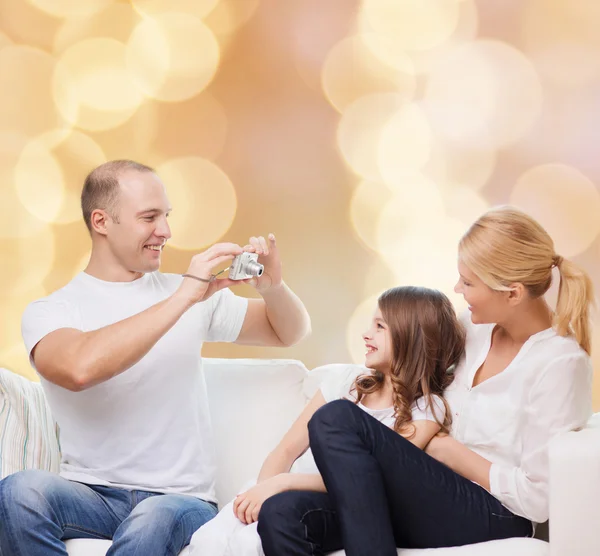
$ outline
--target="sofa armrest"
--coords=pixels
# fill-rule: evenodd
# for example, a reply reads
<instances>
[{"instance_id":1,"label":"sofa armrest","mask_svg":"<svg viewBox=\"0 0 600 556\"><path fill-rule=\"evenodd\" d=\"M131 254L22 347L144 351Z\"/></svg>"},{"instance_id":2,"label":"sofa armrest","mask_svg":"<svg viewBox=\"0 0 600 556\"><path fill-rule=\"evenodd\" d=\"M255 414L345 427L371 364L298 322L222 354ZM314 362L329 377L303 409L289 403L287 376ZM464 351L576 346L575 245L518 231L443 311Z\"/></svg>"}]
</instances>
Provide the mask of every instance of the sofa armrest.
<instances>
[{"instance_id":1,"label":"sofa armrest","mask_svg":"<svg viewBox=\"0 0 600 556\"><path fill-rule=\"evenodd\" d=\"M588 427L580 431L562 434L552 440L549 447L550 477L550 556L562 556L569 554L580 556L597 556L600 552L600 535L598 529L600 522L600 428Z\"/></svg>"}]
</instances>

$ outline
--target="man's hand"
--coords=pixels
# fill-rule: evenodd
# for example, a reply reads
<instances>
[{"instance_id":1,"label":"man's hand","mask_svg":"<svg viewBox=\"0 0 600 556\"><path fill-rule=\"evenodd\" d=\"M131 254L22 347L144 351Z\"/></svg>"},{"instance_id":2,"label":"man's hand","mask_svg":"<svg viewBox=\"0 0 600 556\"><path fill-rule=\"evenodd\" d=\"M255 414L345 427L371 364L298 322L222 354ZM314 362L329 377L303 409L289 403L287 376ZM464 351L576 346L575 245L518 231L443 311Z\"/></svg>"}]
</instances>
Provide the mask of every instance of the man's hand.
<instances>
[{"instance_id":1,"label":"man's hand","mask_svg":"<svg viewBox=\"0 0 600 556\"><path fill-rule=\"evenodd\" d=\"M258 520L260 510L265 500L278 493L283 491L283 479L282 475L277 475L254 486L245 492L238 495L234 500L233 509L234 513L243 524L250 524Z\"/></svg>"},{"instance_id":2,"label":"man's hand","mask_svg":"<svg viewBox=\"0 0 600 556\"><path fill-rule=\"evenodd\" d=\"M194 278L186 277L183 281L178 290L178 294L182 295L193 304L207 299L219 290L235 285L250 282L247 280L231 280L228 278L210 280L213 275L213 270L220 265L231 260L236 256L242 253L243 249L239 245L231 243L220 243L212 246L202 253L197 254L192 257L190 264L186 273L206 281L202 281Z\"/></svg>"},{"instance_id":3,"label":"man's hand","mask_svg":"<svg viewBox=\"0 0 600 556\"><path fill-rule=\"evenodd\" d=\"M278 287L282 282L282 266L274 234L269 234L268 239L268 243L263 236L249 238L250 243L244 247L244 251L260 254L257 261L265 267L262 276L252 278L247 282L255 288L259 292L263 292L269 289Z\"/></svg>"}]
</instances>

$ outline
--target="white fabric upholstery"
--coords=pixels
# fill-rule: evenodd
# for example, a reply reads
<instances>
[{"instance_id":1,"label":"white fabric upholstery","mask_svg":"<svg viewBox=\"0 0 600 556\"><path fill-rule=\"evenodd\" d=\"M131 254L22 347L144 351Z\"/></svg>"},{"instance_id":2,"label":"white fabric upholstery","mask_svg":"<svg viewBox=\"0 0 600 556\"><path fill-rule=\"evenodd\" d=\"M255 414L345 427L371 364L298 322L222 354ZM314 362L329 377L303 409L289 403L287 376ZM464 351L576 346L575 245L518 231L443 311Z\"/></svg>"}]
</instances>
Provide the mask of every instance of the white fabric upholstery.
<instances>
[{"instance_id":1,"label":"white fabric upholstery","mask_svg":"<svg viewBox=\"0 0 600 556\"><path fill-rule=\"evenodd\" d=\"M600 536L597 529L600 524L600 414L596 414L589 423L587 428L581 431L567 433L554 439L550 446L550 480L552 487L551 493L550 520L551 556L561 556L566 554L589 555L600 554Z\"/></svg>"},{"instance_id":2,"label":"white fabric upholstery","mask_svg":"<svg viewBox=\"0 0 600 556\"><path fill-rule=\"evenodd\" d=\"M215 433L219 469L217 491L221 504L228 502L237 492L244 482L255 477L266 455L277 443L317 388L325 373L336 366L325 366L309 372L300 362L287 360L239 360L205 359L204 366L210 402L211 416ZM596 532L600 516L600 415L596 415L584 431L566 434L556 439L551 445L551 545L536 539L509 539L462 547L419 550L398 549L398 556L563 556L568 553L583 556L597 556L600 552ZM70 556L104 556L110 545L109 541L77 539L66 542ZM345 552L339 551L329 556L342 556ZM186 556L188 552L185 548L179 556Z\"/></svg>"}]
</instances>

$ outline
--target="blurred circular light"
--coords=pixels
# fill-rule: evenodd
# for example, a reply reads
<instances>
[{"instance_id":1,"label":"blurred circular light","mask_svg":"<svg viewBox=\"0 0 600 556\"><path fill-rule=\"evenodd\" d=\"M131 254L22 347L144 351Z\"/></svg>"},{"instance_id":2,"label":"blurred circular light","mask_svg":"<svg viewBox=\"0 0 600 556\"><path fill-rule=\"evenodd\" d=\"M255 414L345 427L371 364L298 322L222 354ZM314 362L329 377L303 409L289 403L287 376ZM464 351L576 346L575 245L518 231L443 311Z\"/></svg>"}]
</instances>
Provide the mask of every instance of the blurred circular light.
<instances>
[{"instance_id":1,"label":"blurred circular light","mask_svg":"<svg viewBox=\"0 0 600 556\"><path fill-rule=\"evenodd\" d=\"M63 0L26 0L38 9L51 15L60 18L64 18L90 16L99 11L104 9L114 2L114 0L87 0L83 1Z\"/></svg>"},{"instance_id":2,"label":"blurred circular light","mask_svg":"<svg viewBox=\"0 0 600 556\"><path fill-rule=\"evenodd\" d=\"M6 45L0 51L0 120L4 131L20 132L30 136L38 134L61 125L63 120L58 113L49 95L43 93L49 90L55 65L54 59L48 54L30 46Z\"/></svg>"},{"instance_id":3,"label":"blurred circular light","mask_svg":"<svg viewBox=\"0 0 600 556\"><path fill-rule=\"evenodd\" d=\"M378 305L377 300L381 292L376 295L371 296L366 299L357 306L350 319L346 331L346 344L352 360L356 364L365 364L365 356L366 352L365 345L362 335L370 327L373 317Z\"/></svg>"},{"instance_id":4,"label":"blurred circular light","mask_svg":"<svg viewBox=\"0 0 600 556\"><path fill-rule=\"evenodd\" d=\"M374 52L387 58L394 57L397 53L415 50L428 50L445 41L452 35L459 21L460 4L453 0L363 0L362 8L359 14L359 29L364 33L372 32L380 35L387 44L387 48L382 49L380 44L375 43Z\"/></svg>"},{"instance_id":5,"label":"blurred circular light","mask_svg":"<svg viewBox=\"0 0 600 556\"><path fill-rule=\"evenodd\" d=\"M473 146L484 140L498 146L505 146L516 141L528 131L541 112L542 90L538 77L531 63L516 49L504 43L485 40L468 43L453 49L439 59L432 69L425 96L425 101L433 128L449 139Z\"/></svg>"},{"instance_id":6,"label":"blurred circular light","mask_svg":"<svg viewBox=\"0 0 600 556\"><path fill-rule=\"evenodd\" d=\"M14 44L13 43L13 41L5 34L1 32L0 33L0 49L1 49L6 46Z\"/></svg>"},{"instance_id":7,"label":"blurred circular light","mask_svg":"<svg viewBox=\"0 0 600 556\"><path fill-rule=\"evenodd\" d=\"M216 36L221 48L225 48L235 32L247 23L251 19L259 5L259 0L221 0L213 10L208 15L204 20L207 25Z\"/></svg>"},{"instance_id":8,"label":"blurred circular light","mask_svg":"<svg viewBox=\"0 0 600 556\"><path fill-rule=\"evenodd\" d=\"M126 122L140 106L144 98L125 66L125 44L110 38L93 38L81 41L66 49L59 59L54 76L53 89L55 101L64 117L73 124L84 129L96 131L110 129Z\"/></svg>"},{"instance_id":9,"label":"blurred circular light","mask_svg":"<svg viewBox=\"0 0 600 556\"><path fill-rule=\"evenodd\" d=\"M397 251L397 247L400 241L413 235L425 235L429 233L429 229L445 219L445 210L442 196L437 185L422 176L417 175L408 175L400 182L394 184L394 195L381 211L379 221L377 225L377 250L387 261L387 257Z\"/></svg>"},{"instance_id":10,"label":"blurred circular light","mask_svg":"<svg viewBox=\"0 0 600 556\"><path fill-rule=\"evenodd\" d=\"M428 74L438 58L446 53L450 49L468 41L474 40L477 35L479 24L479 19L477 7L475 0L453 0L459 2L459 13L457 25L452 34L443 42L431 49L416 51L410 53L417 74Z\"/></svg>"},{"instance_id":11,"label":"blurred circular light","mask_svg":"<svg viewBox=\"0 0 600 556\"><path fill-rule=\"evenodd\" d=\"M427 226L420 226L407 229L406 233L398 237L394 243L390 242L384 258L385 262L394 272L397 285L405 286L414 285L432 288L440 290L447 295L459 311L466 308L464 299L453 291L457 280L457 249L459 241L466 230L465 224L450 218L442 217L438 219L426 218Z\"/></svg>"},{"instance_id":12,"label":"blurred circular light","mask_svg":"<svg viewBox=\"0 0 600 556\"><path fill-rule=\"evenodd\" d=\"M19 198L24 206L39 219L51 223L64 224L81 220L80 196L84 180L88 173L97 166L105 162L106 158L102 150L92 139L80 132L74 131L52 131L35 138L24 148L15 170L15 180Z\"/></svg>"},{"instance_id":13,"label":"blurred circular light","mask_svg":"<svg viewBox=\"0 0 600 556\"><path fill-rule=\"evenodd\" d=\"M443 197L447 212L450 217L459 221L468 227L474 222L485 212L490 209L489 203L477 192L469 187L453 187L445 191Z\"/></svg>"},{"instance_id":14,"label":"blurred circular light","mask_svg":"<svg viewBox=\"0 0 600 556\"><path fill-rule=\"evenodd\" d=\"M51 51L55 34L62 20L40 10L27 0L0 0L0 27L14 42L24 45L40 48L47 51Z\"/></svg>"},{"instance_id":15,"label":"blurred circular light","mask_svg":"<svg viewBox=\"0 0 600 556\"><path fill-rule=\"evenodd\" d=\"M0 352L4 352L10 349L17 344L23 345L23 341L21 333L21 322L24 310L30 303L47 295L46 291L41 285L35 286L29 289L23 289L17 293L12 291L14 284L10 283L4 278L0 276L0 286L3 292L0 296L0 301L3 317L0 321Z\"/></svg>"},{"instance_id":16,"label":"blurred circular light","mask_svg":"<svg viewBox=\"0 0 600 556\"><path fill-rule=\"evenodd\" d=\"M220 0L131 0L132 5L144 16L153 16L158 14L162 14L166 12L177 12L190 15L199 18L203 18L210 14L215 7L219 4Z\"/></svg>"},{"instance_id":17,"label":"blurred circular light","mask_svg":"<svg viewBox=\"0 0 600 556\"><path fill-rule=\"evenodd\" d=\"M165 184L173 211L170 220L172 236L168 243L177 248L191 250L200 249L216 242L225 234L230 227L236 214L237 200L233 185L225 173L210 161L196 157L189 157L171 160L159 166L156 171Z\"/></svg>"},{"instance_id":18,"label":"blurred circular light","mask_svg":"<svg viewBox=\"0 0 600 556\"><path fill-rule=\"evenodd\" d=\"M5 239L30 236L38 232L45 227L45 223L36 218L21 204L16 191L14 172L21 152L27 142L27 138L13 133L0 132L0 182L2 186L0 190L0 237L4 243Z\"/></svg>"},{"instance_id":19,"label":"blurred circular light","mask_svg":"<svg viewBox=\"0 0 600 556\"><path fill-rule=\"evenodd\" d=\"M13 295L17 296L39 286L50 272L55 259L54 235L51 227L47 225L37 233L15 240L3 241L3 254L0 260L0 289L7 295Z\"/></svg>"},{"instance_id":20,"label":"blurred circular light","mask_svg":"<svg viewBox=\"0 0 600 556\"><path fill-rule=\"evenodd\" d=\"M54 37L54 53L58 54L79 42L94 38L111 38L125 44L134 28L141 19L141 15L128 3L111 3L107 8L90 16L71 17L66 19Z\"/></svg>"},{"instance_id":21,"label":"blurred circular light","mask_svg":"<svg viewBox=\"0 0 600 556\"><path fill-rule=\"evenodd\" d=\"M436 136L433 143L430 160L424 168L423 173L439 184L449 183L456 184L478 190L486 184L493 173L497 162L497 152L482 141L478 146L466 147L448 140L441 136Z\"/></svg>"},{"instance_id":22,"label":"blurred circular light","mask_svg":"<svg viewBox=\"0 0 600 556\"><path fill-rule=\"evenodd\" d=\"M530 214L543 225L554 241L556 252L564 257L571 257L583 252L591 245L600 232L600 193L593 183L577 169L561 164L545 164L528 170L518 180L510 196L510 202Z\"/></svg>"},{"instance_id":23,"label":"blurred circular light","mask_svg":"<svg viewBox=\"0 0 600 556\"><path fill-rule=\"evenodd\" d=\"M208 92L204 92L187 101L175 103L154 103L156 122L157 127L160 131L152 142L148 152L153 153L161 160L186 156L199 156L209 159L215 159L221 154L227 135L228 123L224 108L220 102Z\"/></svg>"},{"instance_id":24,"label":"blurred circular light","mask_svg":"<svg viewBox=\"0 0 600 556\"><path fill-rule=\"evenodd\" d=\"M392 193L388 187L376 182L364 181L355 188L350 205L350 218L354 229L359 237L368 248L377 249L377 223L381 212L392 197Z\"/></svg>"},{"instance_id":25,"label":"blurred circular light","mask_svg":"<svg viewBox=\"0 0 600 556\"><path fill-rule=\"evenodd\" d=\"M355 172L364 178L377 181L381 178L378 163L379 140L384 127L403 105L405 101L402 95L395 93L382 93L364 96L349 105L341 117L337 132L337 139L342 155L346 161Z\"/></svg>"},{"instance_id":26,"label":"blurred circular light","mask_svg":"<svg viewBox=\"0 0 600 556\"><path fill-rule=\"evenodd\" d=\"M409 104L404 106L391 118L382 131L379 144L378 161L380 173L386 183L395 183L409 172L419 171L427 162L430 156L432 145L432 135L427 118L418 105L414 104Z\"/></svg>"},{"instance_id":27,"label":"blurred circular light","mask_svg":"<svg viewBox=\"0 0 600 556\"><path fill-rule=\"evenodd\" d=\"M522 35L524 39L524 48L540 72L555 83L568 88L578 88L595 79L600 71L600 60L598 53L600 46L600 35L598 31L600 24L600 3L595 0L570 0L566 2L549 2L545 0L531 0L524 4L522 19Z\"/></svg>"},{"instance_id":28,"label":"blurred circular light","mask_svg":"<svg viewBox=\"0 0 600 556\"><path fill-rule=\"evenodd\" d=\"M147 96L160 100L172 102L186 100L200 93L213 79L219 63L219 46L212 32L201 20L193 16L180 13L162 13L145 19L134 29L127 46L127 64L138 84Z\"/></svg>"},{"instance_id":29,"label":"blurred circular light","mask_svg":"<svg viewBox=\"0 0 600 556\"><path fill-rule=\"evenodd\" d=\"M343 112L348 105L364 95L379 92L399 92L408 100L414 96L416 84L413 65L411 59L405 54L397 57L397 64L393 67L383 63L366 48L363 39L359 36L352 36L344 39L334 46L328 54L323 66L322 75L323 89L328 100L339 112Z\"/></svg>"}]
</instances>

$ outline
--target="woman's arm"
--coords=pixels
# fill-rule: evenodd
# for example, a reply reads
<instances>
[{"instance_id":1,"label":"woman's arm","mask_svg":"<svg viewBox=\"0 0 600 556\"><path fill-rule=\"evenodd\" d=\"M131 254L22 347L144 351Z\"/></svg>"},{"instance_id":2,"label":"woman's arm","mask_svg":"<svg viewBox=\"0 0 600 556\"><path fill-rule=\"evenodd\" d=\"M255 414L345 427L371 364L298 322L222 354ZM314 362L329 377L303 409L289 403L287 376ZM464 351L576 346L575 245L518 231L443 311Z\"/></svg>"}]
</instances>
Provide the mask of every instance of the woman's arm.
<instances>
[{"instance_id":1,"label":"woman's arm","mask_svg":"<svg viewBox=\"0 0 600 556\"><path fill-rule=\"evenodd\" d=\"M492 463L488 460L477 454L455 439L447 435L436 435L430 441L425 450L430 455L462 476L478 484L490 492L490 471Z\"/></svg>"}]
</instances>

